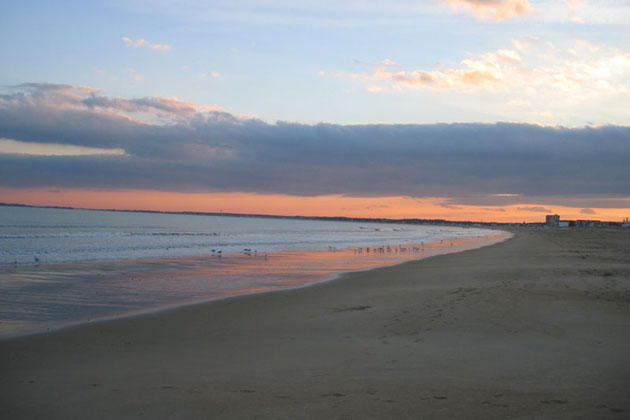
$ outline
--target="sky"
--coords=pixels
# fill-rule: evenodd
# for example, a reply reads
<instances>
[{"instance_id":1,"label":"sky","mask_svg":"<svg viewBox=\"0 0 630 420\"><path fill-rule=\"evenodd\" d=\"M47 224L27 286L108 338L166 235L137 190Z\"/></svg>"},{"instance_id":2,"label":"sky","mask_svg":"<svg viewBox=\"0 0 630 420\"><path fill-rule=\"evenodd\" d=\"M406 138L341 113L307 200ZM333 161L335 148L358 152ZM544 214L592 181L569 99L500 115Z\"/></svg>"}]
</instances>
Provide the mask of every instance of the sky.
<instances>
[{"instance_id":1,"label":"sky","mask_svg":"<svg viewBox=\"0 0 630 420\"><path fill-rule=\"evenodd\" d=\"M559 0L291 1L273 0L247 1L4 1L0 5L0 192L0 202L81 207L362 217L419 218L513 222L544 220L545 214L556 213L567 219L619 220L630 215L630 2L624 0Z\"/></svg>"}]
</instances>

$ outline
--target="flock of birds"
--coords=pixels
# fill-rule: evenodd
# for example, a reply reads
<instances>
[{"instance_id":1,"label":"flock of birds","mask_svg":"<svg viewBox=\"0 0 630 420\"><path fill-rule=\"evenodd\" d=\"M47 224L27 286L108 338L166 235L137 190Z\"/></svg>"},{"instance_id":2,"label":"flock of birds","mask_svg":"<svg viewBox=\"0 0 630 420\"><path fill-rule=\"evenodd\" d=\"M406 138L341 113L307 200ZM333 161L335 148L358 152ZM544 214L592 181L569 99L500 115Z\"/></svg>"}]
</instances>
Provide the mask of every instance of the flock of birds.
<instances>
[{"instance_id":1,"label":"flock of birds","mask_svg":"<svg viewBox=\"0 0 630 420\"><path fill-rule=\"evenodd\" d=\"M366 253L392 253L420 252L424 252L424 242L421 242L421 246L414 246L408 247L401 245L395 246L393 247L389 245L376 247L366 247L365 250ZM353 250L354 254L361 254L364 252L364 248L360 247Z\"/></svg>"},{"instance_id":2,"label":"flock of birds","mask_svg":"<svg viewBox=\"0 0 630 420\"><path fill-rule=\"evenodd\" d=\"M254 256L258 256L258 250L253 250L250 248L244 248L242 252L246 255L251 257L253 253ZM211 255L214 256L218 257L222 257L222 250L211 249ZM264 258L266 262L268 259L268 253L264 253Z\"/></svg>"},{"instance_id":3,"label":"flock of birds","mask_svg":"<svg viewBox=\"0 0 630 420\"><path fill-rule=\"evenodd\" d=\"M413 252L411 253L420 252L424 252L424 241L421 241L420 247L415 245L409 246L398 245L393 247L389 245L373 247L368 247L364 248L362 247L354 249L353 252L356 254L361 254L365 251L367 253L393 253L402 253ZM336 252L336 248L332 247L329 247L329 251ZM450 242L449 246L453 246L453 242ZM443 239L439 242L443 245Z\"/></svg>"},{"instance_id":4,"label":"flock of birds","mask_svg":"<svg viewBox=\"0 0 630 420\"><path fill-rule=\"evenodd\" d=\"M361 247L353 249L353 253L355 254L370 253L393 253L420 252L425 251L423 240L419 246L402 246L404 245L392 246L388 245L371 247ZM245 255L250 256L258 256L258 249L244 248L242 252ZM222 250L211 249L211 256L222 257ZM329 245L328 250L330 252L337 252L337 248ZM268 258L268 252L263 254L266 261ZM454 245L451 241L450 246Z\"/></svg>"},{"instance_id":5,"label":"flock of birds","mask_svg":"<svg viewBox=\"0 0 630 420\"><path fill-rule=\"evenodd\" d=\"M424 252L424 241L422 241L420 246L412 246L408 247L401 245L391 247L390 245L371 247L362 247L353 249L354 254L370 253L392 253L420 252ZM258 257L258 249L244 248L242 253L250 257L253 255ZM221 250L211 249L211 255L217 257L221 258L223 254ZM40 265L40 257L34 256L33 265ZM337 252L337 248L332 246L328 247L329 252ZM264 253L264 260L268 261L268 253ZM18 264L16 259L13 266L17 267ZM453 246L452 241L449 246ZM443 240L439 241L442 245Z\"/></svg>"}]
</instances>

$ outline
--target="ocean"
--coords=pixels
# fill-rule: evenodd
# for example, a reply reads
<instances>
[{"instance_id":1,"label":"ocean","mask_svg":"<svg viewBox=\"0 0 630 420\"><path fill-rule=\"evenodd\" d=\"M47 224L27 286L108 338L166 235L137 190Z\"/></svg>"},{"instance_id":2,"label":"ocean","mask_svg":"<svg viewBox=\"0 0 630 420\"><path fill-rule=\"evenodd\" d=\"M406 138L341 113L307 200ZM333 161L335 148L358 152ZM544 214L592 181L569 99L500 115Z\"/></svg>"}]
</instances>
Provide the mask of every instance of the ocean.
<instances>
[{"instance_id":1,"label":"ocean","mask_svg":"<svg viewBox=\"0 0 630 420\"><path fill-rule=\"evenodd\" d=\"M43 331L74 324L127 315L234 295L302 286L331 278L343 272L362 270L448 252L455 252L505 239L505 234L486 229L427 226L418 225L247 217L173 214L0 206L0 337Z\"/></svg>"}]
</instances>

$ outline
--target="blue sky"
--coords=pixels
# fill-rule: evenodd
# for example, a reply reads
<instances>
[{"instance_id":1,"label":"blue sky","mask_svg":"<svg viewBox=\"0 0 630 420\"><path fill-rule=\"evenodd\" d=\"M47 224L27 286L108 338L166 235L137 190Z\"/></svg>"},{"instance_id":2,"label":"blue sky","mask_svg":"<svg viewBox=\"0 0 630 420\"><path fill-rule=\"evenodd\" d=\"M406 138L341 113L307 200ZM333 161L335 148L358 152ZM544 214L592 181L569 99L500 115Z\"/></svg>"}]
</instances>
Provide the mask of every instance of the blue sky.
<instances>
[{"instance_id":1,"label":"blue sky","mask_svg":"<svg viewBox=\"0 0 630 420\"><path fill-rule=\"evenodd\" d=\"M238 205L233 211L257 213L265 200L265 212L307 214L313 199L323 206L318 214L338 214L351 200L353 215L435 217L476 220L539 220L542 213L556 211L576 217L620 218L630 211L629 171L630 151L630 2L623 0L539 0L313 1L176 1L44 2L4 0L0 6L0 201L122 208L150 206L157 209L186 198L187 206L178 210L226 210L226 193ZM107 192L115 203L93 201Z\"/></svg>"},{"instance_id":2,"label":"blue sky","mask_svg":"<svg viewBox=\"0 0 630 420\"><path fill-rule=\"evenodd\" d=\"M618 93L605 93L585 98L595 80L585 81L584 90L566 102L567 92L546 84L545 89L531 81L514 82L513 68L503 68L503 80L477 88L421 87L379 79L374 69L387 60L394 64L387 73L468 69L463 60L485 61L488 54L503 50L518 52L521 66L530 73L545 69L541 77L585 77L583 66L630 54L630 4L625 1L515 1L529 5L531 11L495 21L492 9L483 16L466 7L467 0L447 1L430 0L389 2L333 1L197 1L27 2L6 1L2 3L0 51L6 64L0 68L0 83L6 87L27 82L54 83L96 87L109 96L132 97L174 97L199 104L217 105L231 113L255 116L269 122L281 120L309 123L420 123L447 122L534 122L548 125L623 124L629 110ZM625 62L615 75L602 76L613 90L628 89L630 65ZM537 44L519 52L513 42L520 39L535 39ZM562 53L576 47L576 43L582 43L575 56ZM476 1L470 4L501 4L509 1ZM534 88L537 98L522 91ZM133 46L139 39L146 40L144 45Z\"/></svg>"}]
</instances>

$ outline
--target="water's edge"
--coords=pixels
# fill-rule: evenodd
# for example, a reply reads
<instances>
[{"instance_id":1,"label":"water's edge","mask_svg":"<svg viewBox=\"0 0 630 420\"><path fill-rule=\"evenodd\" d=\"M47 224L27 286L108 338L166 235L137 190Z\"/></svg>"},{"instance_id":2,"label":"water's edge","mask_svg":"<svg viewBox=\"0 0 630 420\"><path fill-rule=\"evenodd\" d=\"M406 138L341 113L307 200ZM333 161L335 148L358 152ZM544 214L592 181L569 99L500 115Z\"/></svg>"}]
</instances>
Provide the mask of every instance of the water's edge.
<instances>
[{"instance_id":1,"label":"water's edge","mask_svg":"<svg viewBox=\"0 0 630 420\"><path fill-rule=\"evenodd\" d=\"M416 254L416 258L401 260L389 264L370 266L349 271L339 271L320 275L302 283L291 286L225 294L206 298L196 299L161 305L154 307L89 319L84 319L47 327L37 330L5 335L0 335L0 341L9 341L28 337L54 333L58 331L98 324L120 319L140 317L177 310L194 306L207 304L228 299L238 299L243 297L265 293L281 292L315 286L332 281L339 281L355 273L388 268L404 264L415 262L436 256L464 252L502 243L513 237L513 233L500 230L493 230L498 233L495 235L476 238L473 242L469 242L455 248L443 248L438 252L427 254ZM61 265L70 265L74 263L61 264ZM270 257L276 257L273 252ZM464 240L474 239L469 237ZM178 258L183 260L186 258Z\"/></svg>"}]
</instances>

